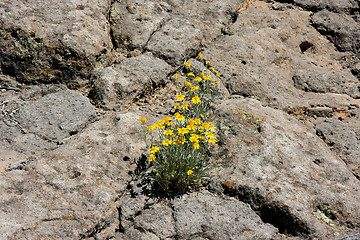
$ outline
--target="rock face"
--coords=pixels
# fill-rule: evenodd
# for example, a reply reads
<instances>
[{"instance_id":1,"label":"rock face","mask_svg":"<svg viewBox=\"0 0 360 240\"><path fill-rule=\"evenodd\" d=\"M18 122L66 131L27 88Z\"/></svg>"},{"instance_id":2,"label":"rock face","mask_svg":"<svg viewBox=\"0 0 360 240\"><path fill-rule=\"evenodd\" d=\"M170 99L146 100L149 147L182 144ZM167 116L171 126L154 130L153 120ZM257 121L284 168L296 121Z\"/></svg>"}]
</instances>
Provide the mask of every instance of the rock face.
<instances>
[{"instance_id":1,"label":"rock face","mask_svg":"<svg viewBox=\"0 0 360 240\"><path fill-rule=\"evenodd\" d=\"M22 82L63 82L68 83L70 87L78 87L82 85L79 78L88 77L96 65L103 63L107 65L110 61L110 51L112 47L107 16L109 10L110 0L93 2L80 0L74 1L44 1L40 4L36 1L25 1L21 0L0 2L0 62L4 73L15 77Z\"/></svg>"},{"instance_id":2,"label":"rock face","mask_svg":"<svg viewBox=\"0 0 360 240\"><path fill-rule=\"evenodd\" d=\"M239 1L235 0L179 1L167 0L90 1L76 0L46 1L2 0L0 7L0 239L154 239L158 240L183 239L290 239L357 239L360 231L360 127L359 2L354 0ZM186 193L178 196L166 195L157 191L150 176L152 170L147 163L148 146L144 143L145 127L174 112L173 105L185 82L183 63L188 60L191 64L190 71L202 71L214 81L220 80L220 95L214 98L213 121L217 128L217 143L211 152L208 179L199 182ZM148 119L145 125L138 120L144 116Z\"/></svg>"},{"instance_id":3,"label":"rock face","mask_svg":"<svg viewBox=\"0 0 360 240\"><path fill-rule=\"evenodd\" d=\"M326 10L321 11L316 13L312 16L312 22L315 28L320 32L325 35L342 51L351 51L355 53L360 58L360 51L359 53L360 45L359 41L360 35L360 28L359 23L349 16L344 14L339 14L330 12Z\"/></svg>"}]
</instances>

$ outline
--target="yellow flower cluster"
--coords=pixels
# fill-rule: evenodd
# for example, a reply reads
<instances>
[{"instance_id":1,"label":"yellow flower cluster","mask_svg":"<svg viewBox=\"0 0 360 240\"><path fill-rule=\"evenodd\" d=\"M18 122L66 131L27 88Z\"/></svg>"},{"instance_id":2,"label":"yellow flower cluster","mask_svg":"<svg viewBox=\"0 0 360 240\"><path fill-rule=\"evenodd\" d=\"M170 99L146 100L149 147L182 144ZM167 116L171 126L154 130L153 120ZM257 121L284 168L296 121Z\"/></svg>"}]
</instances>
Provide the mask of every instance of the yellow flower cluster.
<instances>
[{"instance_id":1,"label":"yellow flower cluster","mask_svg":"<svg viewBox=\"0 0 360 240\"><path fill-rule=\"evenodd\" d=\"M173 107L175 112L172 117L166 116L159 121L147 127L147 131L145 131L145 143L147 134L151 135L151 143L149 147L149 156L148 160L153 164L156 174L154 176L155 180L161 185L163 189L167 188L171 181L175 181L179 184L189 185L194 180L201 177L204 166L204 159L208 158L208 151L211 144L216 144L216 127L207 119L211 112L210 103L211 95L215 93L214 86L220 81L212 81L211 76L204 73L200 73L196 71L191 71L191 62L187 61L184 69L187 78L181 91L176 94ZM153 132L157 131L160 140L156 145L153 141ZM214 67L210 67L208 60L206 64L209 69L215 73ZM139 120L144 124L148 121L144 117ZM177 72L174 77L180 77ZM203 56L200 52L199 58ZM187 176L185 178L180 176Z\"/></svg>"}]
</instances>

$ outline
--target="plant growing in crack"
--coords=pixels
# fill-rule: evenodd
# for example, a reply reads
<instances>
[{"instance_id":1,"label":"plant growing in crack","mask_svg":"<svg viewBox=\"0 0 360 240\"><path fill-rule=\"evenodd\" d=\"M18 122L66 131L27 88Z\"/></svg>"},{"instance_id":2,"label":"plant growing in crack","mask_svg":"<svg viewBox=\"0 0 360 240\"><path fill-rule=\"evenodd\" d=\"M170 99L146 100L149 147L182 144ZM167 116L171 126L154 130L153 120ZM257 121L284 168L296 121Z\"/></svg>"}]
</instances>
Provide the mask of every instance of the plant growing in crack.
<instances>
[{"instance_id":1,"label":"plant growing in crack","mask_svg":"<svg viewBox=\"0 0 360 240\"><path fill-rule=\"evenodd\" d=\"M211 152L211 146L216 144L216 129L212 122L211 118L213 109L212 104L215 96L218 92L217 86L221 81L211 81L211 76L196 70L191 69L191 64L188 60L183 67L183 74L186 74L186 81L181 92L177 93L176 98L176 102L173 107L175 113L171 116L167 116L154 124L147 127L144 133L144 140L149 151L148 161L151 166L153 166L153 177L159 188L166 193L181 193L185 192L194 184L206 177L205 173L208 168L208 164ZM155 143L153 134L157 134L161 143ZM140 121L145 125L147 119L143 117ZM211 71L215 72L214 67L208 67ZM177 78L180 73L175 73L174 77ZM202 58L201 52L198 57ZM208 60L205 64L209 65ZM221 75L216 74L217 78Z\"/></svg>"}]
</instances>

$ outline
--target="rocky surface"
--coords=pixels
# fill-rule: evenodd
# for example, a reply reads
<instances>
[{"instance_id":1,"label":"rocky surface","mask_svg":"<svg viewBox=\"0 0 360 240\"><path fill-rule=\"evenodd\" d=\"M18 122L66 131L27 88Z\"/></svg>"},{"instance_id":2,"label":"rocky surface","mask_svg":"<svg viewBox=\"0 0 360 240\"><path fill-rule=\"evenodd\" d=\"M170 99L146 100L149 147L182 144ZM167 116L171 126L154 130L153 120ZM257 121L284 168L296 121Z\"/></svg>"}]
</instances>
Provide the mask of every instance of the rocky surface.
<instances>
[{"instance_id":1,"label":"rocky surface","mask_svg":"<svg viewBox=\"0 0 360 240\"><path fill-rule=\"evenodd\" d=\"M360 231L360 129L359 2L350 0L318 1L307 0L281 1L176 1L140 0L118 1L49 1L41 2L16 0L0 2L0 192L0 239L280 239L357 239ZM193 70L200 70L220 81L220 97L215 98L214 120L218 130L218 142L211 156L210 178L184 195L167 197L154 190L146 164L146 147L143 141L144 126L138 120L144 115L150 124L170 112L176 95L184 84L185 76L173 77L186 60L190 60ZM213 66L221 76L215 76L208 67ZM203 58L195 58L201 50Z\"/></svg>"}]
</instances>

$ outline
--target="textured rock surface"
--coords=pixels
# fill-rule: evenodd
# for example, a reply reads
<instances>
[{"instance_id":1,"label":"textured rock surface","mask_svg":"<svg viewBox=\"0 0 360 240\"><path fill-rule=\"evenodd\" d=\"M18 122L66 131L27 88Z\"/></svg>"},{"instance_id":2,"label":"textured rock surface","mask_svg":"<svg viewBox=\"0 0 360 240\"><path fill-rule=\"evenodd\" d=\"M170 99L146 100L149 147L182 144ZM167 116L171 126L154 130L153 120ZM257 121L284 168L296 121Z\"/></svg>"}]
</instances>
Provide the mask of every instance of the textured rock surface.
<instances>
[{"instance_id":1,"label":"textured rock surface","mask_svg":"<svg viewBox=\"0 0 360 240\"><path fill-rule=\"evenodd\" d=\"M314 27L320 32L325 35L334 43L336 47L342 51L351 51L355 53L360 58L360 51L359 53L360 45L359 41L360 37L360 28L359 23L355 21L352 17L344 14L339 14L330 12L326 10L324 10L314 14L311 19Z\"/></svg>"},{"instance_id":2,"label":"textured rock surface","mask_svg":"<svg viewBox=\"0 0 360 240\"><path fill-rule=\"evenodd\" d=\"M360 135L359 62L358 27L358 1L346 0L242 1L232 0L182 1L160 0L97 1L69 0L36 2L18 0L12 1L4 0L0 5L0 239L7 239L202 239L290 239L356 239L360 231L359 143ZM183 195L167 197L154 190L146 163L146 147L143 141L144 126L138 120L144 115L150 124L172 111L176 96L184 87L185 75L179 67L189 59L192 71L200 70L210 75L212 80L220 80L220 96L215 98L214 122L218 128L217 144L212 152L210 178ZM212 65L221 76L209 70ZM200 51L204 53L203 58L195 57ZM181 75L176 79L173 74L178 71Z\"/></svg>"},{"instance_id":3,"label":"textured rock surface","mask_svg":"<svg viewBox=\"0 0 360 240\"><path fill-rule=\"evenodd\" d=\"M329 119L316 125L316 129L319 135L324 138L324 140L344 161L353 171L355 176L360 180L360 142L357 137L355 133L339 120Z\"/></svg>"},{"instance_id":4,"label":"textured rock surface","mask_svg":"<svg viewBox=\"0 0 360 240\"><path fill-rule=\"evenodd\" d=\"M219 118L219 125L222 130L221 140L224 144L223 149L218 153L222 160L217 159L214 163L213 174L218 183L223 183L228 194L234 196L251 205L260 215L263 221L271 223L279 228L280 232L302 237L309 236L325 239L331 238L336 231L343 235L359 227L360 221L358 197L360 193L358 181L347 166L329 150L323 142L308 128L299 124L296 120L277 110L262 107L258 101L252 100L233 99L226 101L217 107L217 114ZM323 219L318 219L314 213L318 207L324 205L336 212L332 227L325 223Z\"/></svg>"},{"instance_id":5,"label":"textured rock surface","mask_svg":"<svg viewBox=\"0 0 360 240\"><path fill-rule=\"evenodd\" d=\"M294 0L294 3L308 10L313 11L317 11L321 10L326 9L337 12L343 12L352 13L356 11L359 7L359 2L355 0Z\"/></svg>"},{"instance_id":6,"label":"textured rock surface","mask_svg":"<svg viewBox=\"0 0 360 240\"><path fill-rule=\"evenodd\" d=\"M90 93L97 104L107 109L121 108L120 105L127 101L134 101L134 99L144 94L152 88L158 86L163 83L172 70L170 66L164 61L155 57L150 53L126 59L116 68L108 67L103 69L100 74L99 78L95 80L93 91Z\"/></svg>"},{"instance_id":7,"label":"textured rock surface","mask_svg":"<svg viewBox=\"0 0 360 240\"><path fill-rule=\"evenodd\" d=\"M36 1L25 1L21 0L11 1L5 0L0 3L0 60L3 71L10 75L15 76L18 80L28 82L66 82L75 88L82 85L81 77L87 77L96 65L107 64L110 60L110 51L112 46L107 18L110 2L109 0L93 1L78 0L74 1L44 1L40 4Z\"/></svg>"}]
</instances>

